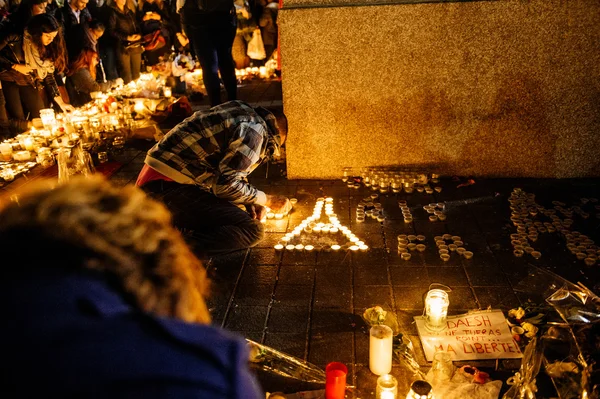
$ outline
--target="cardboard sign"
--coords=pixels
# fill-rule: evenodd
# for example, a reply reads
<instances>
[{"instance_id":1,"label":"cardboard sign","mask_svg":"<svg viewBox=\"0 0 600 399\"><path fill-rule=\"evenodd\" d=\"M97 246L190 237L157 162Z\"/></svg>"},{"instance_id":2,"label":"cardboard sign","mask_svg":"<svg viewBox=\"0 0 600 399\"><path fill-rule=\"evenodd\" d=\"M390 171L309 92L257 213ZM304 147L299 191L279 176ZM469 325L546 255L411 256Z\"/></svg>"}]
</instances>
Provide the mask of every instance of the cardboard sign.
<instances>
[{"instance_id":1,"label":"cardboard sign","mask_svg":"<svg viewBox=\"0 0 600 399\"><path fill-rule=\"evenodd\" d=\"M425 326L425 320L423 316L414 316L427 361L432 361L434 353L441 350L450 354L454 360L472 360L495 359L521 358L522 354L513 338L503 313L499 310L482 311L447 317L446 328L438 332L429 331Z\"/></svg>"}]
</instances>

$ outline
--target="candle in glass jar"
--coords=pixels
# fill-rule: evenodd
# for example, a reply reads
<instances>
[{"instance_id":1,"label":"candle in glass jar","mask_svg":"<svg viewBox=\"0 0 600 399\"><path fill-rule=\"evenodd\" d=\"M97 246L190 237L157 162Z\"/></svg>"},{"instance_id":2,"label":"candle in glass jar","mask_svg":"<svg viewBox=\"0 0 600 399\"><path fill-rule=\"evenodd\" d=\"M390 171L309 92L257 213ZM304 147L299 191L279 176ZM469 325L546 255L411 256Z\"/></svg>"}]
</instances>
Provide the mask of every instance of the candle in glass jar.
<instances>
[{"instance_id":1,"label":"candle in glass jar","mask_svg":"<svg viewBox=\"0 0 600 399\"><path fill-rule=\"evenodd\" d=\"M165 97L170 98L172 95L172 91L170 87L164 87L163 89L163 93Z\"/></svg>"},{"instance_id":2,"label":"candle in glass jar","mask_svg":"<svg viewBox=\"0 0 600 399\"><path fill-rule=\"evenodd\" d=\"M392 368L392 361L393 345L392 347L393 332L391 328L385 325L375 325L370 330L370 338L369 367L374 374L380 375L389 374Z\"/></svg>"},{"instance_id":3,"label":"candle in glass jar","mask_svg":"<svg viewBox=\"0 0 600 399\"><path fill-rule=\"evenodd\" d=\"M434 289L429 291L428 292L425 301L425 324L428 329L435 331L443 330L445 327L449 301L447 292L440 289Z\"/></svg>"},{"instance_id":4,"label":"candle in glass jar","mask_svg":"<svg viewBox=\"0 0 600 399\"><path fill-rule=\"evenodd\" d=\"M396 378L389 374L386 374L378 377L377 382L376 395L376 399L397 399L397 382Z\"/></svg>"}]
</instances>

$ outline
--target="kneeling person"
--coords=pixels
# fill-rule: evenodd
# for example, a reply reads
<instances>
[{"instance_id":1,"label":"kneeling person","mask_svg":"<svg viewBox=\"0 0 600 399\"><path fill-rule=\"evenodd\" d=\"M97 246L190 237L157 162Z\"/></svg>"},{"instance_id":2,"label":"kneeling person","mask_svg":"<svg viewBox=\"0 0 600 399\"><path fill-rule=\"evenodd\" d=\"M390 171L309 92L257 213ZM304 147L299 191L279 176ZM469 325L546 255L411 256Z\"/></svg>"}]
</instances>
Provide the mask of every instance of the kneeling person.
<instances>
[{"instance_id":1,"label":"kneeling person","mask_svg":"<svg viewBox=\"0 0 600 399\"><path fill-rule=\"evenodd\" d=\"M287 134L287 122L284 114L259 107L254 108L242 101L231 101L204 111L199 111L176 126L148 151L143 169L140 173L136 184L153 197L162 201L172 213L175 226L179 228L199 252L208 255L222 253L255 246L264 236L264 227L260 221L266 212L265 206L279 213L287 213L291 207L289 200L283 196L265 194L247 182L247 176L260 164L273 155L277 156ZM244 204L247 212L237 207Z\"/></svg>"}]
</instances>

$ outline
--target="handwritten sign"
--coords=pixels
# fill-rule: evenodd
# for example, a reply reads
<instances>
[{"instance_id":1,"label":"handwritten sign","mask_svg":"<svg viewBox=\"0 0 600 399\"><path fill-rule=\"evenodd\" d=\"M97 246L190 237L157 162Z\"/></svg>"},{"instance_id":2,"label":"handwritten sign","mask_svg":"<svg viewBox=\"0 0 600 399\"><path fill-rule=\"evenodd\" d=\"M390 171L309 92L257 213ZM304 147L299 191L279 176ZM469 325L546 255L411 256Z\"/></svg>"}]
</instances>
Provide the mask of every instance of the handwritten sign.
<instances>
[{"instance_id":1,"label":"handwritten sign","mask_svg":"<svg viewBox=\"0 0 600 399\"><path fill-rule=\"evenodd\" d=\"M429 331L425 326L424 316L414 316L427 361L432 361L434 353L441 350L450 354L454 360L469 360L521 358L522 354L512 336L503 313L499 309L490 311L483 311L448 317L446 323L446 328L438 332Z\"/></svg>"}]
</instances>

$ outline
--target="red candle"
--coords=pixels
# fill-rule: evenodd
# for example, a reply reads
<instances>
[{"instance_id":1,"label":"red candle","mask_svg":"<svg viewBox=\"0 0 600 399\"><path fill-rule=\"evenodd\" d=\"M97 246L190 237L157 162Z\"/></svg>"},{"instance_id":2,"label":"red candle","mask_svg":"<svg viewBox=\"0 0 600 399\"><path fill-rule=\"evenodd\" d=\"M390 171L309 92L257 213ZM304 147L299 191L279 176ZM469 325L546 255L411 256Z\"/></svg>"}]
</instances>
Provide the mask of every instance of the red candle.
<instances>
[{"instance_id":1,"label":"red candle","mask_svg":"<svg viewBox=\"0 0 600 399\"><path fill-rule=\"evenodd\" d=\"M337 362L330 362L326 367L326 376L325 399L344 399L345 395L347 368L344 364Z\"/></svg>"}]
</instances>

